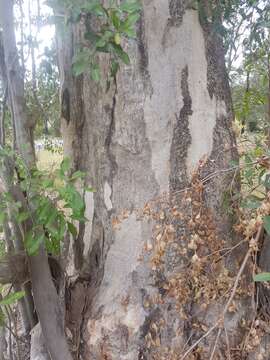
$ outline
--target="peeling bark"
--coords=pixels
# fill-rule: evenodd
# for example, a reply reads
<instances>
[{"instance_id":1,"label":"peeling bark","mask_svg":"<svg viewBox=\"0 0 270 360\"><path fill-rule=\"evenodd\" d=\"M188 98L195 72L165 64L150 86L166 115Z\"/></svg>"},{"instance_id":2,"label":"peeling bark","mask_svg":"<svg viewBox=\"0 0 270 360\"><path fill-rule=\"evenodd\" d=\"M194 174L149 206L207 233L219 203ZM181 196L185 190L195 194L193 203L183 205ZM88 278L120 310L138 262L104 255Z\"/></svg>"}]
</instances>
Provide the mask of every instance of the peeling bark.
<instances>
[{"instance_id":1,"label":"peeling bark","mask_svg":"<svg viewBox=\"0 0 270 360\"><path fill-rule=\"evenodd\" d=\"M71 57L76 42L81 40L82 25L71 25L64 37L58 39L59 62L61 73L62 94L69 88L69 117L63 112L62 125L65 153L73 157L74 167L87 171L87 182L97 190L88 200L86 216L91 220L85 227L82 245L80 241L80 262L75 262L71 252L68 271L75 279L70 288L76 287L82 277L88 282L83 313L86 320L80 334L84 339L84 345L81 349L83 359L178 359L185 345L191 345L203 334L202 327L209 327L217 321L225 301L221 299L211 302L202 310L196 299L195 279L187 280L195 267L191 264L196 252L190 245L192 237L201 233L197 251L202 257L223 246L229 246L238 241L232 230L232 220L223 207L224 194L230 186L233 192L237 187L231 175L211 177L200 187L200 180L220 170L230 167L231 160L238 160L231 124L233 117L229 87L225 70L222 42L209 23L200 24L198 12L184 1L145 1L143 5L142 18L138 26L139 42L130 41L125 46L132 60L132 65L122 67L109 91L101 84L97 85L85 74L76 79L72 76ZM241 317L246 315L246 293L239 303L239 313L226 316L225 324L231 341L235 347L242 341ZM210 284L229 269L233 278L242 254L236 253L216 269L216 274L211 273L211 266L206 267ZM201 359L209 359L215 340L213 336L205 339L196 355ZM100 63L105 75L108 68L108 59L101 54ZM159 243L159 235L171 240ZM224 336L218 350L224 351ZM178 292L170 287L173 281ZM202 294L202 303L207 296Z\"/></svg>"}]
</instances>

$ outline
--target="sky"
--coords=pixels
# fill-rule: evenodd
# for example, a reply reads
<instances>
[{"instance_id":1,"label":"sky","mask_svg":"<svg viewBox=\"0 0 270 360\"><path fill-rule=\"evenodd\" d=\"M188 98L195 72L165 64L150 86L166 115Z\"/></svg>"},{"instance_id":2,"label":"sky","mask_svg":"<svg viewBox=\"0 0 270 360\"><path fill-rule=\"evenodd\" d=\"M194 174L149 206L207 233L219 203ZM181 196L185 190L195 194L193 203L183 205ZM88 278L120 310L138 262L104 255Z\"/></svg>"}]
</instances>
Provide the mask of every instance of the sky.
<instances>
[{"instance_id":1,"label":"sky","mask_svg":"<svg viewBox=\"0 0 270 360\"><path fill-rule=\"evenodd\" d=\"M31 33L33 37L37 39L38 44L38 48L36 50L36 63L38 64L41 60L42 55L45 47L50 47L54 39L55 29L53 25L44 25L39 28L39 30L37 26L31 25ZM38 12L37 0L23 0L22 3L23 13L24 33L28 35L30 34L29 19L29 10L30 8L31 17L36 16ZM40 0L41 15L45 17L52 15L52 9L45 4L46 0ZM26 67L31 70L31 59L28 48L26 45L24 53L26 61ZM20 18L20 10L17 4L14 9L15 17L18 21ZM16 35L19 48L20 46L20 29L17 25L16 31Z\"/></svg>"}]
</instances>

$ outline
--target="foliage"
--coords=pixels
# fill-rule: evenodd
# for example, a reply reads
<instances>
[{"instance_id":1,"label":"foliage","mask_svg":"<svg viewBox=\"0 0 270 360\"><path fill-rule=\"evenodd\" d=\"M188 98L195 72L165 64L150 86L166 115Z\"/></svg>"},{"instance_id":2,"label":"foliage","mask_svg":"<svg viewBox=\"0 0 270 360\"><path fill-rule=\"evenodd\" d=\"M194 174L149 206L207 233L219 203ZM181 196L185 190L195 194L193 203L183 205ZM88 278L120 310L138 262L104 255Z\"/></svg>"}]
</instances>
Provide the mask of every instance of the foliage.
<instances>
[{"instance_id":1,"label":"foliage","mask_svg":"<svg viewBox=\"0 0 270 360\"><path fill-rule=\"evenodd\" d=\"M270 281L270 273L266 272L267 273L261 273L254 276L254 280L255 282L259 282Z\"/></svg>"},{"instance_id":2,"label":"foliage","mask_svg":"<svg viewBox=\"0 0 270 360\"><path fill-rule=\"evenodd\" d=\"M26 295L25 294L23 291L18 291L20 292L15 292L7 295L1 300L0 301L0 306L4 306L11 305L15 303Z\"/></svg>"},{"instance_id":3,"label":"foliage","mask_svg":"<svg viewBox=\"0 0 270 360\"><path fill-rule=\"evenodd\" d=\"M119 68L119 60L128 65L130 62L130 58L123 48L124 39L134 39L136 36L136 24L140 16L140 11L141 7L138 0L127 0L118 6L116 1L110 1L109 6L105 6L99 1L95 1L83 0L79 1L67 0L63 0L59 2L65 7L66 11L65 19L66 23L82 21L84 19L86 29L84 35L84 40L82 44L78 44L78 50L73 60L73 71L76 77L89 70L92 79L98 83L101 78L101 70L98 61L98 55L102 53L108 54L111 60L110 73L110 77L114 78ZM52 6L56 6L53 1L47 2Z\"/></svg>"},{"instance_id":4,"label":"foliage","mask_svg":"<svg viewBox=\"0 0 270 360\"><path fill-rule=\"evenodd\" d=\"M1 201L1 212L3 215L0 220L2 224L6 219L7 207L11 208L15 218L20 227L23 228L27 221L31 223L31 230L24 234L24 241L25 247L29 255L35 255L41 243L44 243L48 252L54 254L60 254L61 242L64 238L66 231L76 238L77 230L75 225L76 221L83 222L87 220L84 215L85 210L85 206L83 198L76 187L77 181L82 182L84 177L83 173L79 171L72 173L70 160L66 158L63 160L59 168L51 173L47 171L35 168L30 171L26 166L23 160L18 156L15 162L16 168L13 180L26 196L28 206L27 207L19 201L15 201L9 192L4 192ZM10 152L5 150L0 153L2 160L6 155L10 156Z\"/></svg>"},{"instance_id":5,"label":"foliage","mask_svg":"<svg viewBox=\"0 0 270 360\"><path fill-rule=\"evenodd\" d=\"M258 234L261 227L265 233L270 235L270 204L269 200L270 180L270 151L268 145L267 138L263 131L259 131L255 134L246 133L239 138L240 165L241 185L241 192L234 197L234 201L239 201L240 208L239 217L241 232L250 243L250 247L254 247L255 254L259 254L260 249L257 239L256 243L254 234ZM253 276L255 282L270 281L270 274L266 273L260 273ZM257 265L255 271L261 271ZM251 244L255 241L255 246Z\"/></svg>"},{"instance_id":6,"label":"foliage","mask_svg":"<svg viewBox=\"0 0 270 360\"><path fill-rule=\"evenodd\" d=\"M268 1L250 1L236 0L234 4L225 18L227 31L226 45L227 53L227 64L231 77L233 99L236 121L240 124L239 139L239 146L241 158L241 172L242 193L238 196L240 200L244 218L243 223L246 227L245 233L252 233L252 229L261 224L266 232L270 235L270 211L269 206L270 174L269 126L270 114L267 107L270 97L270 54L269 50L270 6ZM270 281L270 273L262 273L254 276L254 282ZM233 66L242 50L243 61L237 70Z\"/></svg>"},{"instance_id":7,"label":"foliage","mask_svg":"<svg viewBox=\"0 0 270 360\"><path fill-rule=\"evenodd\" d=\"M251 131L268 128L268 115L266 109L268 100L269 88L269 52L270 40L269 36L270 20L270 6L268 1L263 0L261 1L235 1L233 9L226 18L226 38L225 45L227 52L227 65L232 84L232 92L234 101L236 116L246 130ZM241 56L243 60L239 63Z\"/></svg>"},{"instance_id":8,"label":"foliage","mask_svg":"<svg viewBox=\"0 0 270 360\"><path fill-rule=\"evenodd\" d=\"M36 78L36 88L34 93L33 88L32 79L26 77L25 86L25 94L29 116L35 125L35 136L39 137L43 134L53 136L59 136L60 130L60 115L59 92L59 76L57 67L56 52L55 46L50 47L52 48L45 47L41 62L37 65Z\"/></svg>"}]
</instances>

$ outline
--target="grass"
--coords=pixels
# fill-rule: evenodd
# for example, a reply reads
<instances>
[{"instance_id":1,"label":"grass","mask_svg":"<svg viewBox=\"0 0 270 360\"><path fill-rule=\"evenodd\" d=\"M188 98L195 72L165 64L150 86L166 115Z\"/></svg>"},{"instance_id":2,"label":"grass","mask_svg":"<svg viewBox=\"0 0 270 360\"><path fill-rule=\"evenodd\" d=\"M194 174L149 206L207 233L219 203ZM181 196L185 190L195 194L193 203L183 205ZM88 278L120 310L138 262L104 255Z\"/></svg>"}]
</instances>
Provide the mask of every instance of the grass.
<instances>
[{"instance_id":1,"label":"grass","mask_svg":"<svg viewBox=\"0 0 270 360\"><path fill-rule=\"evenodd\" d=\"M53 171L58 168L59 168L60 164L63 159L63 154L55 153L51 151L47 150L41 150L37 152L37 163L40 170Z\"/></svg>"}]
</instances>

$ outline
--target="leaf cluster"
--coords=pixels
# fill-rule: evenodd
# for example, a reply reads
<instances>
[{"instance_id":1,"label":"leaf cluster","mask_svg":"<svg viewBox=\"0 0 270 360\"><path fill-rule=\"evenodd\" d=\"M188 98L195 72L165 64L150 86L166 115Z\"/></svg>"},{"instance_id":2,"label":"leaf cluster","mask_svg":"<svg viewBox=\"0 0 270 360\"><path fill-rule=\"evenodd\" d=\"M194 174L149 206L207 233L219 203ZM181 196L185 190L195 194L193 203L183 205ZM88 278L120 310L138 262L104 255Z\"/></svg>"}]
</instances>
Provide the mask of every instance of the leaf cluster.
<instances>
[{"instance_id":1,"label":"leaf cluster","mask_svg":"<svg viewBox=\"0 0 270 360\"><path fill-rule=\"evenodd\" d=\"M61 0L66 10L65 20L66 24L77 22L84 20L86 29L84 35L84 39L83 44L78 44L78 50L73 59L73 72L75 76L79 76L85 72L89 72L93 80L97 82L101 81L101 70L98 61L98 54L105 53L109 55L111 60L110 73L110 77L114 78L120 66L120 61L127 65L131 62L128 54L123 48L122 44L125 39L132 39L136 38L136 24L140 17L141 6L139 0L126 0L119 5L114 1L110 1L108 6L103 5L100 1L82 0L78 1L70 0Z\"/></svg>"},{"instance_id":2,"label":"leaf cluster","mask_svg":"<svg viewBox=\"0 0 270 360\"><path fill-rule=\"evenodd\" d=\"M84 173L80 171L72 172L70 159L66 158L62 161L60 168L51 173L44 170L40 170L36 168L29 170L21 158L18 155L15 161L16 167L16 172L11 179L25 196L25 203L18 201L14 201L14 197L8 191L2 194L0 205L1 210L0 223L3 225L8 219L8 209L11 210L14 218L21 229L24 239L25 248L29 255L35 255L41 244L45 244L47 251L52 254L59 255L62 242L66 233L70 233L73 237L77 236L76 222L84 222L88 220L84 217L85 209L85 205L83 197L77 189L77 182L84 182ZM92 189L84 187L84 191L92 191ZM24 228L28 229L27 233Z\"/></svg>"}]
</instances>

